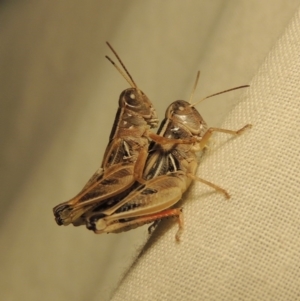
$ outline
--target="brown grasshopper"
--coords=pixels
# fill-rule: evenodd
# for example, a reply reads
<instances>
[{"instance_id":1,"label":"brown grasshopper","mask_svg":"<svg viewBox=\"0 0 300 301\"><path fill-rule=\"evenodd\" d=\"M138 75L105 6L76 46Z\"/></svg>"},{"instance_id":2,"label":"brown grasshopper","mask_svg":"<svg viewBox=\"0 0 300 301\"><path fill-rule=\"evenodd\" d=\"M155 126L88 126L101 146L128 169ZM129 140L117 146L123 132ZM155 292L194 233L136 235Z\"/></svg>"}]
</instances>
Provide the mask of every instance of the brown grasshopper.
<instances>
[{"instance_id":1,"label":"brown grasshopper","mask_svg":"<svg viewBox=\"0 0 300 301\"><path fill-rule=\"evenodd\" d=\"M117 195L122 195L137 181L143 182L142 175L148 152L149 140L151 139L159 143L166 143L166 139L150 131L150 128L157 127L158 123L156 112L151 102L148 98L138 87L121 60L111 45L107 41L107 44L114 54L123 68L125 73L107 56L106 57L117 69L125 79L129 83L131 87L123 91L119 98L119 106L101 166L90 179L79 193L75 197L68 201L60 204L53 208L55 219L58 225L67 225L71 223L78 225L82 224L81 216L87 211L91 210L95 206L104 203L109 207L113 205L118 198ZM172 143L191 143L191 140L183 141L173 139Z\"/></svg>"},{"instance_id":2,"label":"brown grasshopper","mask_svg":"<svg viewBox=\"0 0 300 301\"><path fill-rule=\"evenodd\" d=\"M177 207L173 207L182 197L183 193L187 190L193 180L203 183L224 194L227 199L231 196L222 188L195 175L198 166L198 162L196 153L202 151L213 133L218 132L234 135L239 135L252 125L249 124L236 131L218 128L211 128L207 129L207 125L195 107L200 101L193 104L182 100L179 100L172 103L166 111L165 117L158 131L158 134L169 139L189 139L192 137L197 138L198 143L192 144L166 144L152 143L143 173L143 177L147 182L135 185L138 186L130 192L126 197L118 201L115 205L108 207L104 207L98 206L86 216L86 224L88 228L98 234L105 233L116 233L129 230L143 225L147 223L154 223L149 227L149 231L163 218L173 216L177 217L179 225L179 229L176 235L178 241L183 228L183 217L181 208ZM203 100L216 95L248 86L240 86L205 97ZM193 92L196 87L200 73L198 72Z\"/></svg>"}]
</instances>

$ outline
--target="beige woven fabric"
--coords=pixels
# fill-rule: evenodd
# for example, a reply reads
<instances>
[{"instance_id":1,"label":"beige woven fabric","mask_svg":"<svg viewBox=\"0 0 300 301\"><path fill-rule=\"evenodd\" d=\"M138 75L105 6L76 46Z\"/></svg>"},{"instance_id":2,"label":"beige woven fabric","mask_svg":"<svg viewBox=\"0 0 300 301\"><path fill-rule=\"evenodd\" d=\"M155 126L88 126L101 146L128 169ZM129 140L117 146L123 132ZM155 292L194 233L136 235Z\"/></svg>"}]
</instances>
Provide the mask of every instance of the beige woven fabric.
<instances>
[{"instance_id":1,"label":"beige woven fabric","mask_svg":"<svg viewBox=\"0 0 300 301\"><path fill-rule=\"evenodd\" d=\"M297 14L289 30L285 31L300 4L300 0L275 0L271 1L251 0L178 1L98 0L4 1L0 4L0 89L1 109L0 204L0 300L45 301L109 300L115 290L113 300L228 300L252 298L258 300L296 300L299 256L298 180L297 169L298 144L297 120L299 59L297 55L299 20ZM197 107L211 126L218 126L226 119L224 127L238 128L251 121L255 127L240 138L228 141L225 135L216 135L199 169L199 175L227 189L233 197L229 202L203 185L194 184L184 199L185 230L179 245L174 240L176 228L172 220L163 222L143 249L144 242L148 239L147 227L115 235L95 235L83 227L58 227L53 219L52 208L77 193L100 164L116 112L119 93L129 86L103 56L111 53L105 45L106 39L115 47L139 86L153 102L161 120L167 106L176 99L188 99L198 69L202 72L195 99L235 86L249 83L254 76L250 89L212 98ZM239 106L229 115L233 104L240 101Z\"/></svg>"},{"instance_id":2,"label":"beige woven fabric","mask_svg":"<svg viewBox=\"0 0 300 301\"><path fill-rule=\"evenodd\" d=\"M211 154L201 163L198 175L228 188L233 198L228 202L220 195L213 193L201 185L195 184L186 196L184 201L185 229L180 245L173 240L177 227L170 222L163 223L151 238L134 265L127 274L112 300L283 300L300 300L300 237L299 233L300 199L300 117L300 54L300 14L298 13L284 34L270 54L251 83L251 88L243 95L239 104L228 117L222 127L236 129L249 122L254 125L253 129L239 138L227 142L225 137L217 135L215 145L211 147Z\"/></svg>"}]
</instances>

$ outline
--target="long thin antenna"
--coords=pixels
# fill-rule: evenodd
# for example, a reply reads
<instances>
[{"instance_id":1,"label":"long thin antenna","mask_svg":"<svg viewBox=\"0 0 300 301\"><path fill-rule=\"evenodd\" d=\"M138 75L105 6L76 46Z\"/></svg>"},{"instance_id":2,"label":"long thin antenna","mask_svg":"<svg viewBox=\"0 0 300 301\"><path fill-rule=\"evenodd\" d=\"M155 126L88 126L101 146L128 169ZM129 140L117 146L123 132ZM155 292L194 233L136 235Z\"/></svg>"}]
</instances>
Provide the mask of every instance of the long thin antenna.
<instances>
[{"instance_id":1,"label":"long thin antenna","mask_svg":"<svg viewBox=\"0 0 300 301\"><path fill-rule=\"evenodd\" d=\"M190 104L190 107L194 107L195 106L199 103L204 100L212 97L218 95L231 91L243 88L249 87L249 85L242 85L244 86L240 86L226 90L216 93L213 94L205 97L201 99L193 104Z\"/></svg>"},{"instance_id":2,"label":"long thin antenna","mask_svg":"<svg viewBox=\"0 0 300 301\"><path fill-rule=\"evenodd\" d=\"M106 56L105 56L112 64L124 78L129 84L131 87L136 88L136 86L134 84L123 70L117 65L116 64L110 57Z\"/></svg>"},{"instance_id":3,"label":"long thin antenna","mask_svg":"<svg viewBox=\"0 0 300 301\"><path fill-rule=\"evenodd\" d=\"M200 75L200 71L198 71L197 74L193 89L189 100L189 102L190 104L192 100L197 86L199 79Z\"/></svg>"},{"instance_id":4,"label":"long thin antenna","mask_svg":"<svg viewBox=\"0 0 300 301\"><path fill-rule=\"evenodd\" d=\"M129 78L131 82L130 85L138 89L136 84L129 72L120 58L116 52L113 48L109 43L110 42L106 42L106 43L111 50L114 54L119 62L123 68L128 77L124 76L124 72L121 72L121 70L107 55L106 57L117 69L127 81L128 82L129 82L128 78Z\"/></svg>"}]
</instances>

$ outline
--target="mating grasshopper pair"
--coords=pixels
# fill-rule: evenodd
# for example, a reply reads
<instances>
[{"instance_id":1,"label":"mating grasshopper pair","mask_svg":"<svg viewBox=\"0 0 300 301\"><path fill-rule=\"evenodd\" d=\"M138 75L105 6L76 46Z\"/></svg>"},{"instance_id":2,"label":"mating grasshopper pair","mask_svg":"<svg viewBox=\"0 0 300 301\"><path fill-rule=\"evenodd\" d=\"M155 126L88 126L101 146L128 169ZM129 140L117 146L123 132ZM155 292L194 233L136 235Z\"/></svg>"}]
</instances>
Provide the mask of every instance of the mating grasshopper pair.
<instances>
[{"instance_id":1,"label":"mating grasshopper pair","mask_svg":"<svg viewBox=\"0 0 300 301\"><path fill-rule=\"evenodd\" d=\"M76 226L86 224L87 228L97 233L116 233L129 230L151 222L150 231L164 217L176 216L180 227L175 237L178 241L183 227L183 221L181 208L173 207L180 199L193 180L201 182L224 194L227 199L230 195L223 189L214 184L195 176L198 163L196 154L204 149L213 132L221 132L239 136L245 129L252 127L249 124L237 131L215 128L209 128L194 106L201 101L192 104L182 100L173 102L167 109L165 117L156 135L150 129L158 125L157 116L152 104L145 94L139 89L119 57L112 47L107 43L124 69L125 73L108 57L106 56L132 87L122 91L119 100L119 106L101 167L91 178L80 192L72 199L53 208L56 221L59 225L67 225L71 223ZM242 86L214 94L204 98L203 100L216 95L248 86ZM196 87L199 77L198 71L193 93Z\"/></svg>"}]
</instances>

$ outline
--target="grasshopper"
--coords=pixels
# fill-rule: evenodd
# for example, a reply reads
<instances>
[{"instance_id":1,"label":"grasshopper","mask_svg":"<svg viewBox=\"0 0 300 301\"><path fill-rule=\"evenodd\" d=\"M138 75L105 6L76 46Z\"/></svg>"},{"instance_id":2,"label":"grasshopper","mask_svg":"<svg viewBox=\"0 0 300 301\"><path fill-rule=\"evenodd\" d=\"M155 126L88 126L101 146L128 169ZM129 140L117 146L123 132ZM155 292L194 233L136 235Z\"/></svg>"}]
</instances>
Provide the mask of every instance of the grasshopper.
<instances>
[{"instance_id":1,"label":"grasshopper","mask_svg":"<svg viewBox=\"0 0 300 301\"><path fill-rule=\"evenodd\" d=\"M107 41L107 44L123 68L124 72L107 56L106 57L116 68L128 83L131 87L123 91L119 98L119 106L101 166L88 181L80 192L74 197L68 201L60 204L53 208L55 219L58 225L67 225L71 223L77 226L82 224L82 215L100 203L105 203L107 207L112 206L118 199L118 195L123 196L126 191L137 181L143 182L142 176L144 167L148 153L149 140L151 139L161 144L166 143L166 139L150 131L151 128L157 127L158 121L156 112L151 102L148 98L138 87L118 55ZM194 142L190 140L185 141L177 140L173 140L173 143L184 143L188 144Z\"/></svg>"},{"instance_id":2,"label":"grasshopper","mask_svg":"<svg viewBox=\"0 0 300 301\"><path fill-rule=\"evenodd\" d=\"M86 224L88 228L98 234L105 233L116 233L129 230L143 225L149 223L153 223L149 228L150 233L155 226L161 219L173 216L177 218L179 228L176 234L176 240L179 240L183 227L183 218L182 209L178 207L173 207L182 197L183 193L187 190L192 181L197 181L205 184L224 194L226 198L230 197L226 190L218 186L195 175L198 166L197 153L203 151L209 139L214 132L219 132L234 135L239 135L252 126L249 124L236 131L218 128L208 128L206 123L195 107L199 102L210 97L223 93L248 86L242 86L210 95L193 104L189 101L179 100L174 102L167 108L165 117L158 131L158 135L172 140L177 139L189 139L192 137L197 138L197 142L189 144L166 144L152 143L149 149L149 153L143 173L143 178L147 181L142 184L138 184L126 197L120 200L114 205L110 207L104 207L98 206L86 216ZM200 73L198 72L192 95L196 88Z\"/></svg>"}]
</instances>

